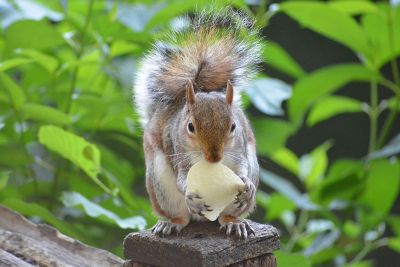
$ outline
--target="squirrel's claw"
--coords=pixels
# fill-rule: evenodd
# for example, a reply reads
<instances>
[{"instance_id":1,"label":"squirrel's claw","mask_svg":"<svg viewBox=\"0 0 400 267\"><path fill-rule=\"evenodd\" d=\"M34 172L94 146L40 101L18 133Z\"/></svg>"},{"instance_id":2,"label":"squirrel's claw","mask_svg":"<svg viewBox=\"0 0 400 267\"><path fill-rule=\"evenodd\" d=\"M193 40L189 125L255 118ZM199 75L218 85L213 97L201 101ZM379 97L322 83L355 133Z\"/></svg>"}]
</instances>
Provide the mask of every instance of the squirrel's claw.
<instances>
[{"instance_id":1,"label":"squirrel's claw","mask_svg":"<svg viewBox=\"0 0 400 267\"><path fill-rule=\"evenodd\" d=\"M255 233L253 229L247 221L248 220L238 218L235 222L226 221L228 222L222 222L220 227L220 231L225 231L225 232L227 236L231 236L233 233L239 239L247 239L249 235L254 235L255 237Z\"/></svg>"},{"instance_id":2,"label":"squirrel's claw","mask_svg":"<svg viewBox=\"0 0 400 267\"><path fill-rule=\"evenodd\" d=\"M250 180L241 178L245 182L245 186L243 190L244 191L239 192L236 197L234 204L238 204L239 205L235 208L239 209L248 204L249 203L251 203L255 196L256 190L255 186L254 185Z\"/></svg>"},{"instance_id":3,"label":"squirrel's claw","mask_svg":"<svg viewBox=\"0 0 400 267\"><path fill-rule=\"evenodd\" d=\"M174 233L178 234L183 228L184 227L180 224L176 224L168 221L158 221L151 229L152 233L153 233L160 236L169 235L173 233Z\"/></svg>"},{"instance_id":4,"label":"squirrel's claw","mask_svg":"<svg viewBox=\"0 0 400 267\"><path fill-rule=\"evenodd\" d=\"M194 194L190 193L186 195L186 203L190 213L199 215L200 216L204 216L204 212L211 211L213 211L212 210L209 205L208 206L205 202L201 200L203 198L197 194Z\"/></svg>"}]
</instances>

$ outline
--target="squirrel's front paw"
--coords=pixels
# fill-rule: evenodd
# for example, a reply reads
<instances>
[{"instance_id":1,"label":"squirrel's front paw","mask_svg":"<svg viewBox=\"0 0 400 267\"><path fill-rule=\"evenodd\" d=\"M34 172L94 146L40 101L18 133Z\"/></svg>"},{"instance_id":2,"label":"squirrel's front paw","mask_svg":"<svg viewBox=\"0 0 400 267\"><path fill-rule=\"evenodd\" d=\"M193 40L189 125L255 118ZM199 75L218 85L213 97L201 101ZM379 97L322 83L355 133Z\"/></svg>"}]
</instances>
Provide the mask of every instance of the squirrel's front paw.
<instances>
[{"instance_id":1,"label":"squirrel's front paw","mask_svg":"<svg viewBox=\"0 0 400 267\"><path fill-rule=\"evenodd\" d=\"M245 185L244 189L240 192L238 194L234 203L238 205L237 206L238 209L243 207L243 206L248 204L252 202L255 196L256 190L255 186L254 185L250 180L246 178L242 178L243 181Z\"/></svg>"},{"instance_id":2,"label":"squirrel's front paw","mask_svg":"<svg viewBox=\"0 0 400 267\"><path fill-rule=\"evenodd\" d=\"M186 204L191 214L196 214L202 216L204 216L204 212L207 211L212 211L212 210L209 205L207 205L203 200L202 202L202 197L197 194L191 193L189 193L185 195Z\"/></svg>"}]
</instances>

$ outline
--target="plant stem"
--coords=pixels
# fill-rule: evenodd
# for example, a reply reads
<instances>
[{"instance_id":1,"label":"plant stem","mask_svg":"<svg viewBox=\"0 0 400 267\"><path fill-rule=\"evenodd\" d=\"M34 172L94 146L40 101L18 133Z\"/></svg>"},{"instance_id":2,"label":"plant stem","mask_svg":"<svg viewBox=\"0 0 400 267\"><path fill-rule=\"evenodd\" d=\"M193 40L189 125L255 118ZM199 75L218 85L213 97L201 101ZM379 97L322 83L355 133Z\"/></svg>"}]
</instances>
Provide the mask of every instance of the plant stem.
<instances>
[{"instance_id":1,"label":"plant stem","mask_svg":"<svg viewBox=\"0 0 400 267\"><path fill-rule=\"evenodd\" d=\"M77 77L79 70L79 63L82 57L85 48L84 43L88 28L92 15L94 0L90 0L87 14L85 18L85 22L79 40L79 45L77 53L77 59L78 63L74 68L72 75L71 83L67 100L65 111L68 114L71 110L73 94L75 89L77 78Z\"/></svg>"},{"instance_id":2,"label":"plant stem","mask_svg":"<svg viewBox=\"0 0 400 267\"><path fill-rule=\"evenodd\" d=\"M376 149L377 133L378 113L378 92L377 83L374 79L370 84L371 99L370 112L369 110L370 124L370 130L369 149L369 153L371 153Z\"/></svg>"},{"instance_id":3,"label":"plant stem","mask_svg":"<svg viewBox=\"0 0 400 267\"><path fill-rule=\"evenodd\" d=\"M378 248L381 247L386 246L388 242L387 238L383 238L381 239L380 239L375 242L368 242L360 251L351 261L350 264L354 264L359 262L363 260L366 255L373 250Z\"/></svg>"},{"instance_id":4,"label":"plant stem","mask_svg":"<svg viewBox=\"0 0 400 267\"><path fill-rule=\"evenodd\" d=\"M291 251L301 235L306 225L308 218L308 212L305 210L301 210L299 217L298 223L294 230L292 235L286 246L286 251L290 252Z\"/></svg>"}]
</instances>

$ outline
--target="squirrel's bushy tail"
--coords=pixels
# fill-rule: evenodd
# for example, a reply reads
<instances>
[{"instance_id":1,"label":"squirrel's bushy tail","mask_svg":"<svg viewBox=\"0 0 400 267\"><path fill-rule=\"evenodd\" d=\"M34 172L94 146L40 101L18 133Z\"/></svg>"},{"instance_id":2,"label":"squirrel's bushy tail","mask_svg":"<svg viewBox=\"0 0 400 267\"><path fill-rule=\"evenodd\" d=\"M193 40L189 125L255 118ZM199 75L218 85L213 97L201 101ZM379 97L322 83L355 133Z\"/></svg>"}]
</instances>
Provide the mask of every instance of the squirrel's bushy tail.
<instances>
[{"instance_id":1,"label":"squirrel's bushy tail","mask_svg":"<svg viewBox=\"0 0 400 267\"><path fill-rule=\"evenodd\" d=\"M254 21L241 13L230 8L220 10L206 10L181 19L176 28L168 33L164 39L156 43L154 47L144 59L140 68L137 73L134 88L136 106L144 124L151 116L156 105L170 104L180 102L185 98L186 86L191 79L196 91L223 91L229 79L236 89L240 89L257 70L257 66L260 61L261 46L257 32L253 27Z\"/></svg>"}]
</instances>

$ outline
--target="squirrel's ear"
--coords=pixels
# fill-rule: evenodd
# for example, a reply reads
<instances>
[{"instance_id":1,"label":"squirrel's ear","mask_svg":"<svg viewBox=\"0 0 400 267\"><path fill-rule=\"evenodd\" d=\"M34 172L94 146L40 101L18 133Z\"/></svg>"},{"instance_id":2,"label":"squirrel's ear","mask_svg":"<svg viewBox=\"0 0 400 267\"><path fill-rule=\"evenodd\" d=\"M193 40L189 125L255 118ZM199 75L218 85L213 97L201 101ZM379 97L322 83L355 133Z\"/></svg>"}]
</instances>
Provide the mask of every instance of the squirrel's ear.
<instances>
[{"instance_id":1,"label":"squirrel's ear","mask_svg":"<svg viewBox=\"0 0 400 267\"><path fill-rule=\"evenodd\" d=\"M193 105L195 102L195 93L193 85L191 81L189 79L188 85L187 83L186 93L187 103L191 105Z\"/></svg>"},{"instance_id":2,"label":"squirrel's ear","mask_svg":"<svg viewBox=\"0 0 400 267\"><path fill-rule=\"evenodd\" d=\"M234 94L232 85L230 81L228 79L227 83L226 92L226 100L229 106L230 105L231 105L233 101L233 96Z\"/></svg>"}]
</instances>

